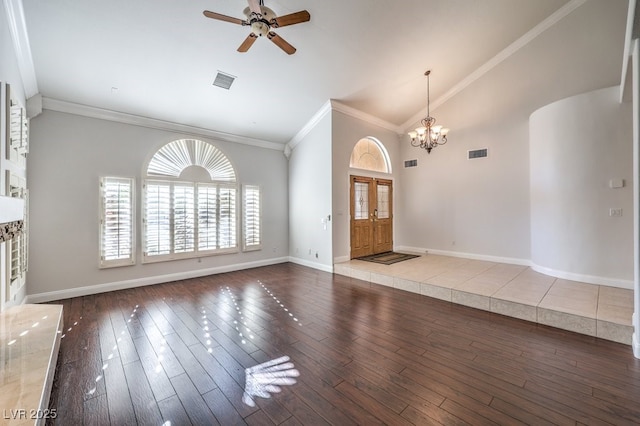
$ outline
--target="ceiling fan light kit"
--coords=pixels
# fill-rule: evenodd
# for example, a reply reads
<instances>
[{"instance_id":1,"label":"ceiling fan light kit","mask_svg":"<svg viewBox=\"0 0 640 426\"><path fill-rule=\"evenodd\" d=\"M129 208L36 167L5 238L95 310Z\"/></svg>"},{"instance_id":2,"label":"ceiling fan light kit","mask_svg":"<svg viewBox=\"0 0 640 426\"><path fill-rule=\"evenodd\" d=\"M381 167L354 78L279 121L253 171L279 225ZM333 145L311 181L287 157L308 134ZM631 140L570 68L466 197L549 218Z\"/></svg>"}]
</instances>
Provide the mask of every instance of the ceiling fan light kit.
<instances>
[{"instance_id":1,"label":"ceiling fan light kit","mask_svg":"<svg viewBox=\"0 0 640 426\"><path fill-rule=\"evenodd\" d=\"M441 125L435 125L436 119L430 116L429 105L430 101L429 96L429 78L431 71L427 70L424 75L427 76L427 116L421 120L421 126L412 131L408 132L408 134L411 139L411 146L418 147L427 150L427 153L430 153L432 149L439 145L443 145L447 143L447 137L449 130Z\"/></svg>"},{"instance_id":2,"label":"ceiling fan light kit","mask_svg":"<svg viewBox=\"0 0 640 426\"><path fill-rule=\"evenodd\" d=\"M243 12L247 18L246 22L250 22L251 29L254 35L259 36L266 36L270 29L270 21L275 19L276 15L271 9L264 6L260 6L261 13L257 14L251 11L249 7L245 8Z\"/></svg>"},{"instance_id":3,"label":"ceiling fan light kit","mask_svg":"<svg viewBox=\"0 0 640 426\"><path fill-rule=\"evenodd\" d=\"M237 50L240 52L247 52L257 38L265 36L289 55L295 53L296 49L282 38L272 31L272 28L278 28L309 21L310 17L309 12L305 10L286 15L279 17L269 8L264 5L263 0L248 0L249 6L242 11L247 18L244 20L205 10L203 14L209 18L232 23L244 26L250 26L251 32Z\"/></svg>"}]
</instances>

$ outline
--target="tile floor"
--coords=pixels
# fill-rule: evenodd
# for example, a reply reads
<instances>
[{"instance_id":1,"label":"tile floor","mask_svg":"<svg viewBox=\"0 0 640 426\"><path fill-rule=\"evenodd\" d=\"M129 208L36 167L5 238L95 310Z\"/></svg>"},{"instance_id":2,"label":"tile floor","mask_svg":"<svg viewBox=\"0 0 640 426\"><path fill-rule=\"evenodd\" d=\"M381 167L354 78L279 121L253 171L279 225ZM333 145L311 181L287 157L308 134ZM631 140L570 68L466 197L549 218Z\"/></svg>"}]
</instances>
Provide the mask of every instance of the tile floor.
<instances>
[{"instance_id":1,"label":"tile floor","mask_svg":"<svg viewBox=\"0 0 640 426\"><path fill-rule=\"evenodd\" d=\"M334 265L334 273L468 306L630 345L632 337L633 291L560 279L535 272L530 267L428 254L420 257L390 265L385 265L355 260Z\"/></svg>"}]
</instances>

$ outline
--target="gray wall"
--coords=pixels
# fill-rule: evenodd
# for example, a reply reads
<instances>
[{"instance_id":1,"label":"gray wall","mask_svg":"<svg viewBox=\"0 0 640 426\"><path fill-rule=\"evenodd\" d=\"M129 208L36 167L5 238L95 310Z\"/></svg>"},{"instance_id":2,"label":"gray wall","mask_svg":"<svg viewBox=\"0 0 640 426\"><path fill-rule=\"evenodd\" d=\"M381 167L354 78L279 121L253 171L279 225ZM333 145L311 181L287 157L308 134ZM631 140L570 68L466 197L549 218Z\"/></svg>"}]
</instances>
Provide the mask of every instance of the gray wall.
<instances>
[{"instance_id":1,"label":"gray wall","mask_svg":"<svg viewBox=\"0 0 640 426\"><path fill-rule=\"evenodd\" d=\"M528 114L489 114L477 123L469 123L466 119L479 113L470 110L489 101L490 93L479 83L468 89L433 113L439 123L452 129L447 144L436 148L429 154L424 150L410 146L407 136L401 142L401 160L417 159L418 167L402 168L400 172L402 192L398 194L398 245L415 249L494 257L498 260L525 262L530 258L529 223ZM467 150L488 148L488 158L467 160Z\"/></svg>"},{"instance_id":2,"label":"gray wall","mask_svg":"<svg viewBox=\"0 0 640 426\"><path fill-rule=\"evenodd\" d=\"M633 235L632 142L631 103L619 104L619 87L613 87L568 98L544 107L533 113L530 120L531 232L531 259L533 264L545 271L564 272L629 281L629 288L633 277ZM623 179L625 187L613 189L609 187L612 179ZM611 208L622 209L622 217L609 216Z\"/></svg>"},{"instance_id":3,"label":"gray wall","mask_svg":"<svg viewBox=\"0 0 640 426\"><path fill-rule=\"evenodd\" d=\"M332 213L331 138L332 121L330 110L319 121L313 128L293 149L289 161L289 197L290 201L289 212L289 242L290 256L294 262L314 267L320 269L330 271L333 265L332 246L332 222L327 222L326 229L320 221Z\"/></svg>"},{"instance_id":4,"label":"gray wall","mask_svg":"<svg viewBox=\"0 0 640 426\"><path fill-rule=\"evenodd\" d=\"M224 153L235 167L239 183L262 185L263 194L263 249L259 251L141 265L140 219L141 215L141 185L146 163L158 148L173 140L198 136L180 134L131 125L46 110L31 122L31 150L28 176L31 194L31 225L29 291L30 295L64 291L103 284L104 289L153 283L190 274L194 276L239 265L284 260L288 253L288 207L286 159L281 151L266 149L240 144L199 138L212 143ZM136 178L137 206L137 264L133 266L98 270L99 204L98 179L102 176L123 176Z\"/></svg>"}]
</instances>

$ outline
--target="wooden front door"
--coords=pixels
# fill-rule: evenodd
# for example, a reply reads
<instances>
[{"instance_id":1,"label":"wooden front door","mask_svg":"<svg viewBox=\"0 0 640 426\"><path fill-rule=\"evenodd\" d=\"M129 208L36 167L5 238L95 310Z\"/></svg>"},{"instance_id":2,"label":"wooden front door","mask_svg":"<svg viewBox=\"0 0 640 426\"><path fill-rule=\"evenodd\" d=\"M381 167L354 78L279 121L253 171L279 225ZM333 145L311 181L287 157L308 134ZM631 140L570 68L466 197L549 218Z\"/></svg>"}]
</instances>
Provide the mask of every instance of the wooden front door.
<instances>
[{"instance_id":1,"label":"wooden front door","mask_svg":"<svg viewBox=\"0 0 640 426\"><path fill-rule=\"evenodd\" d=\"M351 258L392 251L393 247L392 210L392 180L355 176L351 176L350 209Z\"/></svg>"}]
</instances>

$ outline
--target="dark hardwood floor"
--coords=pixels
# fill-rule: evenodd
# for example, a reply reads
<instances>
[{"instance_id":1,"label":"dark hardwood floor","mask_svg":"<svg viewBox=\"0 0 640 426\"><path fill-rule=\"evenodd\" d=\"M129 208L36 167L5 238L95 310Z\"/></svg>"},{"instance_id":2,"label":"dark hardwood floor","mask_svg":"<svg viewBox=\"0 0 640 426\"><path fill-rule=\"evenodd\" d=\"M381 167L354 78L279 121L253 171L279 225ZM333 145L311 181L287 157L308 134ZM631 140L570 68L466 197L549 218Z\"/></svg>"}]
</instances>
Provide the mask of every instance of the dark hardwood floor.
<instances>
[{"instance_id":1,"label":"dark hardwood floor","mask_svg":"<svg viewBox=\"0 0 640 426\"><path fill-rule=\"evenodd\" d=\"M49 424L70 425L143 425L280 424L286 425L459 424L563 424L640 424L640 360L635 359L629 346L567 332L291 264L261 268L60 301L64 306L65 327L50 403L58 417ZM242 402L246 368L286 355L300 372L296 383L267 399L257 398L255 408Z\"/></svg>"}]
</instances>

